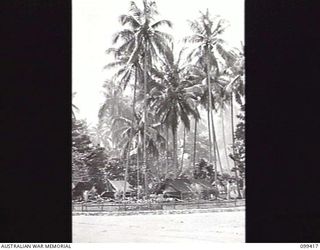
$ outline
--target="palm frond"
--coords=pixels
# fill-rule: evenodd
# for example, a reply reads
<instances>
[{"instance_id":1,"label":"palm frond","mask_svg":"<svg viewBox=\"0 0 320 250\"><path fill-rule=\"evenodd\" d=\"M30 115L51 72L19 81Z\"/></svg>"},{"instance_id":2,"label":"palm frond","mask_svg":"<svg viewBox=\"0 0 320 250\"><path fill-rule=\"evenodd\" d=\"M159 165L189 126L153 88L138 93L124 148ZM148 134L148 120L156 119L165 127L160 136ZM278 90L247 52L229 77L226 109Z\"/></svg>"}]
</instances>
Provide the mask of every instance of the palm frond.
<instances>
[{"instance_id":1,"label":"palm frond","mask_svg":"<svg viewBox=\"0 0 320 250\"><path fill-rule=\"evenodd\" d=\"M117 67L126 65L125 64L125 62L121 61L115 61L110 63L109 63L103 67L105 68L103 69L111 69Z\"/></svg>"},{"instance_id":2,"label":"palm frond","mask_svg":"<svg viewBox=\"0 0 320 250\"><path fill-rule=\"evenodd\" d=\"M199 43L203 41L204 39L204 37L203 36L199 34L195 34L195 35L188 36L184 38L183 37L183 42L188 43Z\"/></svg>"},{"instance_id":3,"label":"palm frond","mask_svg":"<svg viewBox=\"0 0 320 250\"><path fill-rule=\"evenodd\" d=\"M112 126L117 126L117 123L118 125L121 121L122 122L130 126L131 126L132 121L131 120L124 117L116 117L112 119Z\"/></svg>"},{"instance_id":4,"label":"palm frond","mask_svg":"<svg viewBox=\"0 0 320 250\"><path fill-rule=\"evenodd\" d=\"M131 1L130 3L130 7L129 12L133 14L132 15L136 17L138 21L139 19L140 21L140 19L143 14L142 10L139 8L138 7L134 1Z\"/></svg>"},{"instance_id":5,"label":"palm frond","mask_svg":"<svg viewBox=\"0 0 320 250\"><path fill-rule=\"evenodd\" d=\"M112 43L115 44L117 43L120 38L125 40L126 41L130 41L128 40L133 39L134 35L133 31L128 29L125 29L120 31L115 34L114 35L112 39Z\"/></svg>"},{"instance_id":6,"label":"palm frond","mask_svg":"<svg viewBox=\"0 0 320 250\"><path fill-rule=\"evenodd\" d=\"M217 51L218 51L221 56L228 64L228 65L232 65L236 62L237 58L237 56L233 50L232 49L228 50L224 48L225 47L220 44L222 43L217 43L216 46Z\"/></svg>"},{"instance_id":7,"label":"palm frond","mask_svg":"<svg viewBox=\"0 0 320 250\"><path fill-rule=\"evenodd\" d=\"M128 24L134 29L136 29L140 27L141 26L140 22L133 16L131 15L127 15L123 14L125 15L120 15L119 20L122 25L124 25Z\"/></svg>"},{"instance_id":8,"label":"palm frond","mask_svg":"<svg viewBox=\"0 0 320 250\"><path fill-rule=\"evenodd\" d=\"M203 29L199 23L200 22L188 20L187 21L189 25L189 26L194 33L199 34L203 34Z\"/></svg>"},{"instance_id":9,"label":"palm frond","mask_svg":"<svg viewBox=\"0 0 320 250\"><path fill-rule=\"evenodd\" d=\"M156 30L156 31L153 32L160 38L158 39L165 40L167 41L165 42L172 42L173 38L172 35L171 35L167 33Z\"/></svg>"},{"instance_id":10,"label":"palm frond","mask_svg":"<svg viewBox=\"0 0 320 250\"><path fill-rule=\"evenodd\" d=\"M169 47L164 40L160 39L157 39L160 37L155 36L155 39L152 40L152 43L157 50L158 53L157 53L159 57L162 55L164 55L166 59L171 60L173 60L171 52Z\"/></svg>"},{"instance_id":11,"label":"palm frond","mask_svg":"<svg viewBox=\"0 0 320 250\"><path fill-rule=\"evenodd\" d=\"M172 28L172 22L168 20L160 20L150 26L154 29L156 29L161 26L165 25L169 27L170 28Z\"/></svg>"}]
</instances>

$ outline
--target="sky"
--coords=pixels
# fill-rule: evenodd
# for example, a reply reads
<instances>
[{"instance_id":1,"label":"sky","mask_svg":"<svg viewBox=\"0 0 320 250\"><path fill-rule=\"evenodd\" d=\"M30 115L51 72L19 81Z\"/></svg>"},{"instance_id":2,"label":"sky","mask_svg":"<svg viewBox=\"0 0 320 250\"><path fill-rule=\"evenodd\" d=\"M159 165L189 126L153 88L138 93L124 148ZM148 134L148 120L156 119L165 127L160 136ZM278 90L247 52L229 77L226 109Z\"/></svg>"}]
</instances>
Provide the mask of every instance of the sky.
<instances>
[{"instance_id":1,"label":"sky","mask_svg":"<svg viewBox=\"0 0 320 250\"><path fill-rule=\"evenodd\" d=\"M98 110L104 100L102 84L113 75L109 71L102 68L111 61L113 59L104 52L112 46L112 35L123 28L119 25L118 17L122 14L128 13L130 0L73 0L72 7L72 91L76 93L73 103L80 109L76 114L77 118L86 119L90 127L96 125L98 121ZM163 0L156 0L159 13L158 19L168 19L173 23L173 27L169 33L173 35L175 41L179 41L184 37L191 34L187 21L195 19L199 16L199 11L203 12L208 8L211 15L219 15L228 21L230 26L226 30L224 34L224 39L232 46L240 47L242 42L244 42L244 0L199 0L193 1ZM143 0L137 0L136 2L139 6Z\"/></svg>"}]
</instances>

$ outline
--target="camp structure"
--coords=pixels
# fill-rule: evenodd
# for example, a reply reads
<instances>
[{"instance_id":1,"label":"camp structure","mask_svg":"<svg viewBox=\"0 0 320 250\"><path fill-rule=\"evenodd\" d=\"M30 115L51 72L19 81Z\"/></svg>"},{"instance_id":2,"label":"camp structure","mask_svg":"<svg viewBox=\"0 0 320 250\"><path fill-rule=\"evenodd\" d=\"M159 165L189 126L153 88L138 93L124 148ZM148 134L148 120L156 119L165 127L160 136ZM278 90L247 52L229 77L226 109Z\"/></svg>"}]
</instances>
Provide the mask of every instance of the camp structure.
<instances>
[{"instance_id":1,"label":"camp structure","mask_svg":"<svg viewBox=\"0 0 320 250\"><path fill-rule=\"evenodd\" d=\"M101 197L116 198L117 195L122 195L124 191L125 181L123 180L107 180L106 182L106 186L105 190L101 193ZM130 184L127 181L126 184L126 196L131 196L134 190L132 189Z\"/></svg>"},{"instance_id":2,"label":"camp structure","mask_svg":"<svg viewBox=\"0 0 320 250\"><path fill-rule=\"evenodd\" d=\"M172 180L168 179L169 180L165 180L162 184L160 184L156 191L156 194L162 194L166 198L174 198L181 199L192 198L194 195L194 191L191 186L191 182L187 179L176 179Z\"/></svg>"},{"instance_id":3,"label":"camp structure","mask_svg":"<svg viewBox=\"0 0 320 250\"><path fill-rule=\"evenodd\" d=\"M212 186L212 185L209 180L203 179L195 179L190 182L192 182L191 186L194 191L198 196L198 198L204 199L208 199L213 197L217 197L219 195L219 191L218 188Z\"/></svg>"},{"instance_id":4,"label":"camp structure","mask_svg":"<svg viewBox=\"0 0 320 250\"><path fill-rule=\"evenodd\" d=\"M213 187L209 181L201 179L191 179L193 180L185 179L175 179L173 180L167 180L160 184L156 191L156 194L163 194L165 198L174 198L181 199L194 198L198 198L207 199L211 197L211 195L215 196L219 195L217 189Z\"/></svg>"},{"instance_id":5,"label":"camp structure","mask_svg":"<svg viewBox=\"0 0 320 250\"><path fill-rule=\"evenodd\" d=\"M84 194L87 193L95 191L95 187L92 183L88 182L83 182L81 181L76 184L75 184L73 189L72 192L72 198L75 199L80 199L80 200L84 199Z\"/></svg>"}]
</instances>

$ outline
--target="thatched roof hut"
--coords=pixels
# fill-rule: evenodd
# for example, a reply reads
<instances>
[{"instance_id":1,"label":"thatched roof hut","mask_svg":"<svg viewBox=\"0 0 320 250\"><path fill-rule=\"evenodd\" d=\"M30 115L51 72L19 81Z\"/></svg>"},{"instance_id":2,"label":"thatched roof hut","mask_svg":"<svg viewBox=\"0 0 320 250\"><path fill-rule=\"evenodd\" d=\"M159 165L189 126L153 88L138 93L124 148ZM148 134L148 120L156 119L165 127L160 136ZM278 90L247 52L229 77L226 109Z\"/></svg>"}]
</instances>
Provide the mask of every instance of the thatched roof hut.
<instances>
[{"instance_id":1,"label":"thatched roof hut","mask_svg":"<svg viewBox=\"0 0 320 250\"><path fill-rule=\"evenodd\" d=\"M116 193L123 193L124 191L125 181L123 180L107 180L106 185L104 192L102 192L101 196L104 197L110 197L114 198ZM126 183L126 195L129 195L134 191L131 186L127 181Z\"/></svg>"},{"instance_id":2,"label":"thatched roof hut","mask_svg":"<svg viewBox=\"0 0 320 250\"><path fill-rule=\"evenodd\" d=\"M176 179L172 180L167 180L160 185L156 191L156 194L162 194L166 197L170 197L182 199L189 198L195 198L195 197L200 195L203 197L208 197L209 194L216 194L217 191L211 184L208 180L200 179L191 179L193 180L185 179Z\"/></svg>"},{"instance_id":3,"label":"thatched roof hut","mask_svg":"<svg viewBox=\"0 0 320 250\"><path fill-rule=\"evenodd\" d=\"M193 196L193 190L191 186L191 182L187 179L176 179L172 180L168 179L161 184L156 191L156 194L164 194L164 197L168 197L179 198L181 199L187 196Z\"/></svg>"},{"instance_id":4,"label":"thatched roof hut","mask_svg":"<svg viewBox=\"0 0 320 250\"><path fill-rule=\"evenodd\" d=\"M95 186L92 183L88 182L80 182L82 181L78 182L75 186L72 191L72 195L74 199L80 197L82 197L84 191L88 191L93 190L91 189Z\"/></svg>"}]
</instances>

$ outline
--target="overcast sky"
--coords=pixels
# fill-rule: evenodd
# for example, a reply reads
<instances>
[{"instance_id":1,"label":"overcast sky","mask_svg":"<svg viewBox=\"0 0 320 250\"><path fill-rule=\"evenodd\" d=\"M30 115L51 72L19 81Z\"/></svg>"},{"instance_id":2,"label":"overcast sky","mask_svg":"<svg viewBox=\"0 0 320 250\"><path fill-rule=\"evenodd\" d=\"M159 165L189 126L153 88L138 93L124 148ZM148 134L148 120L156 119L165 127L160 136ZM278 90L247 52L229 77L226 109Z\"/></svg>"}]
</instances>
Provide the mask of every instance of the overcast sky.
<instances>
[{"instance_id":1,"label":"overcast sky","mask_svg":"<svg viewBox=\"0 0 320 250\"><path fill-rule=\"evenodd\" d=\"M122 29L118 20L119 16L128 12L130 0L73 0L72 5L72 84L73 92L77 93L73 102L80 110L76 117L86 119L89 125L96 125L98 119L97 115L100 106L104 100L102 92L102 86L105 80L110 79L110 72L102 68L113 59L104 52L112 46L111 39L114 33ZM205 11L207 7L212 15L219 15L228 21L231 26L225 31L224 38L230 45L239 47L244 40L244 0L197 0L191 1L163 0L156 0L160 14L158 19L166 19L171 20L174 26L171 32L175 40L179 40L191 33L186 20L193 20L199 16L199 11ZM140 5L143 0L139 0L135 2Z\"/></svg>"}]
</instances>

